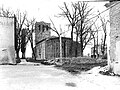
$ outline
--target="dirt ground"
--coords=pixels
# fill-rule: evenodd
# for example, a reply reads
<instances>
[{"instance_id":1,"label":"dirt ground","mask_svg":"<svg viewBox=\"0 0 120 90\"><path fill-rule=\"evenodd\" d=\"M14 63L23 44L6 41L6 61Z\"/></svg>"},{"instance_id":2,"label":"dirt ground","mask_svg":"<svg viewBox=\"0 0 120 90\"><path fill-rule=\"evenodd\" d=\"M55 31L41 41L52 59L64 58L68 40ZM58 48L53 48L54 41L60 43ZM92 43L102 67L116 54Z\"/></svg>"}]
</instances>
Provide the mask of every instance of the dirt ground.
<instances>
[{"instance_id":1,"label":"dirt ground","mask_svg":"<svg viewBox=\"0 0 120 90\"><path fill-rule=\"evenodd\" d=\"M115 76L110 76L102 75L98 73L100 70L101 69L100 66L95 67L90 70L85 71L81 71L81 72L76 74L72 74L66 70L61 69L57 67L57 68L53 65L43 65L39 63L24 62L17 65L0 65L0 90L118 90L120 87L120 78Z\"/></svg>"},{"instance_id":2,"label":"dirt ground","mask_svg":"<svg viewBox=\"0 0 120 90\"><path fill-rule=\"evenodd\" d=\"M107 64L106 60L105 62L99 63L84 63L80 64L74 63L68 64L64 64L60 66L58 65L55 66L56 68L65 70L71 73L72 74L78 74L82 71L87 71L93 68L98 66L103 67L107 65Z\"/></svg>"}]
</instances>

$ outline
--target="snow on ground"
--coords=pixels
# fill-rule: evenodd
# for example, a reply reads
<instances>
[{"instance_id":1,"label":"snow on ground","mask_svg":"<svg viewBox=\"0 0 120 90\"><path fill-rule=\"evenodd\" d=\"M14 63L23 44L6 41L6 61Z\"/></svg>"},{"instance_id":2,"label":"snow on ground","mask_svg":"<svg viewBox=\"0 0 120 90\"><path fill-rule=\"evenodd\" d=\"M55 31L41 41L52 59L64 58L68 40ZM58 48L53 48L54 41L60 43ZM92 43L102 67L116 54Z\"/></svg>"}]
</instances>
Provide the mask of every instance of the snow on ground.
<instances>
[{"instance_id":1,"label":"snow on ground","mask_svg":"<svg viewBox=\"0 0 120 90\"><path fill-rule=\"evenodd\" d=\"M38 63L34 64L29 63L23 64L22 62L22 64L11 66L13 65L1 65L0 68L0 90L90 90L118 90L120 87L120 78L118 77L109 76L101 75L98 72L100 68L101 67L96 67L93 69L87 72L83 72L83 73L77 75L73 75L63 70L58 69L52 66L48 66L37 64Z\"/></svg>"}]
</instances>

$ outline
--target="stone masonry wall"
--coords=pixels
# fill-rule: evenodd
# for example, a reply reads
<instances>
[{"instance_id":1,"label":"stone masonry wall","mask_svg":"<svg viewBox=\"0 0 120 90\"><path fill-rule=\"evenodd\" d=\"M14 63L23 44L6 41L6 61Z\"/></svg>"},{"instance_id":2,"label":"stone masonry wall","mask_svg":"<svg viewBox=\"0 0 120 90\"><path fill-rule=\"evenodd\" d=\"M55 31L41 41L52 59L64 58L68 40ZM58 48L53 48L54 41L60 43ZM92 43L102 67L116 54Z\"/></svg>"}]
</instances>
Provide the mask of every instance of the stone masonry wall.
<instances>
[{"instance_id":1,"label":"stone masonry wall","mask_svg":"<svg viewBox=\"0 0 120 90\"><path fill-rule=\"evenodd\" d=\"M16 64L15 57L14 41L14 18L10 17L12 18L3 17L0 17L0 64L11 63L12 64Z\"/></svg>"},{"instance_id":2,"label":"stone masonry wall","mask_svg":"<svg viewBox=\"0 0 120 90\"><path fill-rule=\"evenodd\" d=\"M50 59L59 58L60 56L60 51L59 38L58 37L56 38L50 39L46 41L45 53L46 57L45 55L46 59ZM62 38L62 56L65 57L70 57L70 51L69 53L70 45L70 39L68 38ZM73 45L73 49L72 54L74 58L75 56L75 45L76 47L75 43L76 44L74 41ZM79 57L80 49L79 44L78 46L78 55Z\"/></svg>"},{"instance_id":3,"label":"stone masonry wall","mask_svg":"<svg viewBox=\"0 0 120 90\"><path fill-rule=\"evenodd\" d=\"M50 37L51 33L50 28L49 30L50 24L51 23L40 22L36 22L35 25L35 43L36 43L46 38Z\"/></svg>"},{"instance_id":4,"label":"stone masonry wall","mask_svg":"<svg viewBox=\"0 0 120 90\"><path fill-rule=\"evenodd\" d=\"M118 74L119 73L120 75L120 56L119 58L120 54L120 47L119 49L120 45L120 1L115 2L113 3L112 1L112 5L116 5L110 9L110 49L109 54L110 52L110 62L112 68L113 66L113 71Z\"/></svg>"}]
</instances>

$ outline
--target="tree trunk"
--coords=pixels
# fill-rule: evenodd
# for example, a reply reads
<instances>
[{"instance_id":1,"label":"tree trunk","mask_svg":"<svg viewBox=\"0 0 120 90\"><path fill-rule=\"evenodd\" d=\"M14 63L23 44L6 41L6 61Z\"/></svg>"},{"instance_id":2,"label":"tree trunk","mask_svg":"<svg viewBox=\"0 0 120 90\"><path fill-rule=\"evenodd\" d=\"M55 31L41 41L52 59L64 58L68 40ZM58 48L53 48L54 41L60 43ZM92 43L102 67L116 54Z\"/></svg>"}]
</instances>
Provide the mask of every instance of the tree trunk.
<instances>
[{"instance_id":1,"label":"tree trunk","mask_svg":"<svg viewBox=\"0 0 120 90\"><path fill-rule=\"evenodd\" d=\"M96 55L97 53L96 58L99 58L98 47L99 46L98 43L98 28L97 30L97 40L96 51Z\"/></svg>"},{"instance_id":2,"label":"tree trunk","mask_svg":"<svg viewBox=\"0 0 120 90\"><path fill-rule=\"evenodd\" d=\"M35 52L33 47L32 46L32 50L35 61L36 59L36 57Z\"/></svg>"},{"instance_id":3,"label":"tree trunk","mask_svg":"<svg viewBox=\"0 0 120 90\"><path fill-rule=\"evenodd\" d=\"M20 58L19 55L19 51L16 52L16 57L17 59Z\"/></svg>"},{"instance_id":4,"label":"tree trunk","mask_svg":"<svg viewBox=\"0 0 120 90\"><path fill-rule=\"evenodd\" d=\"M63 46L64 46L63 51L64 53L64 57L66 57L66 41L64 41Z\"/></svg>"},{"instance_id":5,"label":"tree trunk","mask_svg":"<svg viewBox=\"0 0 120 90\"><path fill-rule=\"evenodd\" d=\"M94 39L94 43L93 54L93 58L97 58L95 56L95 37Z\"/></svg>"},{"instance_id":6,"label":"tree trunk","mask_svg":"<svg viewBox=\"0 0 120 90\"><path fill-rule=\"evenodd\" d=\"M26 36L27 32L26 34L26 29L22 29L21 35L22 33L21 38L21 46L22 58L25 59L25 55L26 47ZM28 28L28 30L29 30L29 29Z\"/></svg>"},{"instance_id":7,"label":"tree trunk","mask_svg":"<svg viewBox=\"0 0 120 90\"><path fill-rule=\"evenodd\" d=\"M83 57L83 43L82 36L80 36L80 56Z\"/></svg>"},{"instance_id":8,"label":"tree trunk","mask_svg":"<svg viewBox=\"0 0 120 90\"><path fill-rule=\"evenodd\" d=\"M83 48L81 43L80 46L80 56L83 57Z\"/></svg>"},{"instance_id":9,"label":"tree trunk","mask_svg":"<svg viewBox=\"0 0 120 90\"><path fill-rule=\"evenodd\" d=\"M72 26L71 36L70 47L69 54L70 52L70 57L74 56L72 55L73 51L73 32L74 26Z\"/></svg>"},{"instance_id":10,"label":"tree trunk","mask_svg":"<svg viewBox=\"0 0 120 90\"><path fill-rule=\"evenodd\" d=\"M83 25L83 21L81 19L80 30L80 56L83 57L83 38L82 34L83 30L82 25Z\"/></svg>"},{"instance_id":11,"label":"tree trunk","mask_svg":"<svg viewBox=\"0 0 120 90\"><path fill-rule=\"evenodd\" d=\"M105 52L105 47L106 37L106 33L105 35L103 45L103 52L102 53L104 58Z\"/></svg>"},{"instance_id":12,"label":"tree trunk","mask_svg":"<svg viewBox=\"0 0 120 90\"><path fill-rule=\"evenodd\" d=\"M23 49L21 45L22 58L23 59L27 58L25 56L26 47L23 47Z\"/></svg>"},{"instance_id":13,"label":"tree trunk","mask_svg":"<svg viewBox=\"0 0 120 90\"><path fill-rule=\"evenodd\" d=\"M16 63L20 63L21 62L20 59L19 54L19 50L16 50Z\"/></svg>"},{"instance_id":14,"label":"tree trunk","mask_svg":"<svg viewBox=\"0 0 120 90\"><path fill-rule=\"evenodd\" d=\"M33 57L36 61L36 56L35 51L33 45L33 39L31 34L30 44L31 43L32 52L34 57Z\"/></svg>"},{"instance_id":15,"label":"tree trunk","mask_svg":"<svg viewBox=\"0 0 120 90\"><path fill-rule=\"evenodd\" d=\"M23 59L27 58L25 56L26 47L25 44L21 44L21 49L22 55L22 59Z\"/></svg>"},{"instance_id":16,"label":"tree trunk","mask_svg":"<svg viewBox=\"0 0 120 90\"><path fill-rule=\"evenodd\" d=\"M59 38L60 44L60 59L62 62L62 38L60 34Z\"/></svg>"},{"instance_id":17,"label":"tree trunk","mask_svg":"<svg viewBox=\"0 0 120 90\"><path fill-rule=\"evenodd\" d=\"M22 59L23 59L27 58L25 56L25 52L22 52Z\"/></svg>"},{"instance_id":18,"label":"tree trunk","mask_svg":"<svg viewBox=\"0 0 120 90\"><path fill-rule=\"evenodd\" d=\"M75 57L79 56L78 55L78 31L76 37L76 42L75 53Z\"/></svg>"}]
</instances>

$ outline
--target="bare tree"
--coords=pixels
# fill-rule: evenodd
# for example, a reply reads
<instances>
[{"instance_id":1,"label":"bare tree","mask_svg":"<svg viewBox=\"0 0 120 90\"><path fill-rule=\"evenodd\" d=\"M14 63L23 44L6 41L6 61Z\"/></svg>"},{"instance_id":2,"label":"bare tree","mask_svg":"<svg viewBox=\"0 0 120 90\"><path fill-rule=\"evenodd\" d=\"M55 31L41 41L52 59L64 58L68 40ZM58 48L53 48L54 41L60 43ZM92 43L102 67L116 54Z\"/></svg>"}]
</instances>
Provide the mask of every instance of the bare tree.
<instances>
[{"instance_id":1,"label":"bare tree","mask_svg":"<svg viewBox=\"0 0 120 90\"><path fill-rule=\"evenodd\" d=\"M72 53L73 39L73 35L75 29L76 31L75 30L76 35L76 45L75 54L77 57L78 39L80 43L80 49L81 53L80 51L80 56L83 56L83 51L88 43L90 42L91 39L92 41L91 28L93 24L90 24L90 21L88 19L91 14L92 8L89 8L88 3L84 2L76 2L78 3L73 3L72 2L71 7L70 10L66 4L65 2L64 4L64 8L60 8L62 7L59 8L64 12L60 15L66 17L68 20L70 24L71 28L71 45L70 52ZM79 36L79 40L78 38ZM70 55L72 56L72 54Z\"/></svg>"},{"instance_id":2,"label":"bare tree","mask_svg":"<svg viewBox=\"0 0 120 90\"><path fill-rule=\"evenodd\" d=\"M95 23L93 23L94 25L92 27L94 26L93 30L91 30L91 34L93 38L93 44L94 42L93 47L93 58L96 58L96 54L98 58L99 57L98 52L98 33L100 30L98 29L102 26L98 27L97 27Z\"/></svg>"},{"instance_id":3,"label":"bare tree","mask_svg":"<svg viewBox=\"0 0 120 90\"><path fill-rule=\"evenodd\" d=\"M105 53L106 42L107 32L107 25L108 21L103 17L102 18L101 14L99 14L99 18L101 22L102 26L101 24L102 28L102 29L104 33L103 43L102 48L102 54L104 57ZM98 12L100 13L99 10Z\"/></svg>"},{"instance_id":4,"label":"bare tree","mask_svg":"<svg viewBox=\"0 0 120 90\"><path fill-rule=\"evenodd\" d=\"M53 28L49 27L51 30L55 32L58 36L59 38L60 36L60 34L57 29L53 21L52 20L51 18L50 20L53 26Z\"/></svg>"},{"instance_id":5,"label":"bare tree","mask_svg":"<svg viewBox=\"0 0 120 90\"><path fill-rule=\"evenodd\" d=\"M17 61L20 62L19 57L20 59L19 55L19 52L21 48L21 38L22 34L21 36L22 33L21 33L23 26L24 23L26 18L26 13L22 13L18 10L16 14L15 15L16 31L15 29L15 46L16 54L17 56L15 57L19 60Z\"/></svg>"},{"instance_id":6,"label":"bare tree","mask_svg":"<svg viewBox=\"0 0 120 90\"><path fill-rule=\"evenodd\" d=\"M26 44L27 44L29 40L30 42L32 51L33 57L36 61L35 48L34 46L33 43L34 45L33 40L33 33L35 29L34 30L35 24L35 18L33 18L30 20L26 19L25 27L26 26L27 27L27 31L28 33L26 35ZM24 51L23 54L25 53ZM26 45L25 46L26 48ZM25 50L25 49L24 48L24 50Z\"/></svg>"},{"instance_id":7,"label":"bare tree","mask_svg":"<svg viewBox=\"0 0 120 90\"><path fill-rule=\"evenodd\" d=\"M28 34L29 36L30 30L29 29L31 24L30 23L26 17L24 25L27 27L21 30L21 46L22 58L26 58L25 57L26 46L29 40Z\"/></svg>"},{"instance_id":8,"label":"bare tree","mask_svg":"<svg viewBox=\"0 0 120 90\"><path fill-rule=\"evenodd\" d=\"M14 12L9 8L5 9L2 5L2 7L0 7L0 16L9 17L13 17L14 16Z\"/></svg>"},{"instance_id":9,"label":"bare tree","mask_svg":"<svg viewBox=\"0 0 120 90\"><path fill-rule=\"evenodd\" d=\"M83 2L77 2L76 5L78 12L78 14L79 18L80 18L75 27L76 29L77 34L76 37L77 38L79 37L80 43L80 56L83 56L83 52L86 46L90 41L91 40L93 39L91 32L92 29L91 28L93 24L89 21L88 22L88 18L91 14L92 8L89 9L88 4L89 3ZM97 19L96 18L95 22L92 23L95 23ZM77 46L76 49L77 51ZM79 39L77 39L75 39L77 40Z\"/></svg>"},{"instance_id":10,"label":"bare tree","mask_svg":"<svg viewBox=\"0 0 120 90\"><path fill-rule=\"evenodd\" d=\"M96 55L97 59L99 57L98 48L99 47L98 38L99 35L98 34L100 30L98 29L102 26L98 27L95 23L94 26L94 27L96 31L96 36L95 34L96 38L96 43L94 44L95 46L94 45L95 49L95 52L97 56Z\"/></svg>"},{"instance_id":11,"label":"bare tree","mask_svg":"<svg viewBox=\"0 0 120 90\"><path fill-rule=\"evenodd\" d=\"M50 27L50 29L56 33L58 35L60 43L60 60L62 60L62 43L61 36L62 32L62 28L60 26L60 30L61 32L59 33L56 27L55 26L55 25L51 19L50 20L53 26L53 28Z\"/></svg>"},{"instance_id":12,"label":"bare tree","mask_svg":"<svg viewBox=\"0 0 120 90\"><path fill-rule=\"evenodd\" d=\"M61 11L62 9L62 14L59 14L62 16L66 18L67 18L68 22L69 21L71 29L71 44L69 52L70 52L70 56L72 56L72 52L73 48L72 50L73 44L73 34L75 26L79 20L79 18L76 5L77 4L71 3L71 7L70 10L65 2L64 3L64 7L60 7Z\"/></svg>"},{"instance_id":13,"label":"bare tree","mask_svg":"<svg viewBox=\"0 0 120 90\"><path fill-rule=\"evenodd\" d=\"M26 45L27 44L26 41L26 37L27 33L26 35L27 31L27 28L26 30L25 28L21 30L21 48L22 56L23 60L25 57Z\"/></svg>"},{"instance_id":14,"label":"bare tree","mask_svg":"<svg viewBox=\"0 0 120 90\"><path fill-rule=\"evenodd\" d=\"M33 58L36 60L35 50L33 44L33 33L35 29L34 30L35 23L35 19L34 17L31 21L31 27L30 38L29 39L30 41L33 54Z\"/></svg>"},{"instance_id":15,"label":"bare tree","mask_svg":"<svg viewBox=\"0 0 120 90\"><path fill-rule=\"evenodd\" d=\"M93 58L95 58L95 47L96 49L95 45L96 47L96 42L95 33L93 33L95 32L91 33L94 41L93 53Z\"/></svg>"},{"instance_id":16,"label":"bare tree","mask_svg":"<svg viewBox=\"0 0 120 90\"><path fill-rule=\"evenodd\" d=\"M76 25L75 29L77 30L75 31L76 37L76 42L75 53L75 57L79 56L78 55L78 43L79 31L80 28L79 25Z\"/></svg>"}]
</instances>

